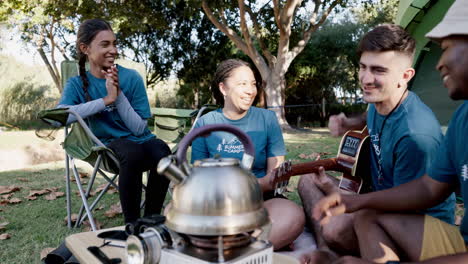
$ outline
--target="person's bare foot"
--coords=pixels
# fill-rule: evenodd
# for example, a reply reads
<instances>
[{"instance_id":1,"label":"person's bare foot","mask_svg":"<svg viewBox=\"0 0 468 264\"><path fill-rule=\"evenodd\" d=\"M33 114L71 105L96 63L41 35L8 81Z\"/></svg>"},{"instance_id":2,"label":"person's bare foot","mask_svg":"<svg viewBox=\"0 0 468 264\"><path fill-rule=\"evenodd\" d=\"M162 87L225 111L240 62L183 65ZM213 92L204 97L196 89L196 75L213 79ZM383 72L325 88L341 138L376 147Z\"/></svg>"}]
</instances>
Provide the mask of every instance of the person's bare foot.
<instances>
[{"instance_id":1,"label":"person's bare foot","mask_svg":"<svg viewBox=\"0 0 468 264\"><path fill-rule=\"evenodd\" d=\"M339 187L334 183L332 179L328 178L332 176L327 175L322 167L319 168L319 173L315 174L311 174L312 178L313 181L320 190L326 194L330 194L334 192L339 192Z\"/></svg>"}]
</instances>

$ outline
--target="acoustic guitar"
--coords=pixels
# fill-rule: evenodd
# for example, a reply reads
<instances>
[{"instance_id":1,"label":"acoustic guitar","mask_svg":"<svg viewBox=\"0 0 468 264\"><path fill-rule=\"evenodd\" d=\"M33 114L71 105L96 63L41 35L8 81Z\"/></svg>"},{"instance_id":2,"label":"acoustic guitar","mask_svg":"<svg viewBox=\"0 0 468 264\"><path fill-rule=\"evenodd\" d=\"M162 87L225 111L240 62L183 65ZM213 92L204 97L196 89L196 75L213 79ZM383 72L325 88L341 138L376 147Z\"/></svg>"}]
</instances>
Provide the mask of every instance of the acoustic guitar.
<instances>
[{"instance_id":1,"label":"acoustic guitar","mask_svg":"<svg viewBox=\"0 0 468 264\"><path fill-rule=\"evenodd\" d=\"M348 131L342 138L338 151L337 157L296 164L291 164L290 160L283 163L273 171L275 186L275 194L283 192L289 181L290 177L310 173L318 173L318 169L321 165L327 171L333 171L342 172L342 176L340 177L339 188L348 191L356 193L364 193L372 191L371 183L369 151L370 140L367 130L367 126L361 131Z\"/></svg>"}]
</instances>

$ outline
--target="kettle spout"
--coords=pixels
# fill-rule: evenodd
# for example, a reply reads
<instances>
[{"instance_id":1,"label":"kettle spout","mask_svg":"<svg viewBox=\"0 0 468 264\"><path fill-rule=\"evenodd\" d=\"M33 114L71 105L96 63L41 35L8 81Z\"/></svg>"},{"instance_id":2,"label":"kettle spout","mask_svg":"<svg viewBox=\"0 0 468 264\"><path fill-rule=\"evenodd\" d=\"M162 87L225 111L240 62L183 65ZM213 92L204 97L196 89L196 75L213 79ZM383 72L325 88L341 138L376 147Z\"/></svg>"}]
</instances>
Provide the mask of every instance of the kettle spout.
<instances>
[{"instance_id":1,"label":"kettle spout","mask_svg":"<svg viewBox=\"0 0 468 264\"><path fill-rule=\"evenodd\" d=\"M169 179L177 184L178 184L183 181L187 178L187 176L180 168L175 165L174 160L172 156L168 156L161 159L158 164L157 169L158 174L161 174L165 176Z\"/></svg>"}]
</instances>

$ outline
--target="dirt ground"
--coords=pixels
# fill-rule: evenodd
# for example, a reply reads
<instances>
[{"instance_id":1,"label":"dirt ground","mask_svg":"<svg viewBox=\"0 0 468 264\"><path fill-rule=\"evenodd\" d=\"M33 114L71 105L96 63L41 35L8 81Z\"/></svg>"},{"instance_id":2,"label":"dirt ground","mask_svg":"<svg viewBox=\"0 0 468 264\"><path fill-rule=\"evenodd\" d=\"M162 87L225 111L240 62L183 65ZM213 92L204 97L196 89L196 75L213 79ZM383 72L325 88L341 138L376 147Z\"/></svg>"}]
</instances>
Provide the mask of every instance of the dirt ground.
<instances>
[{"instance_id":1,"label":"dirt ground","mask_svg":"<svg viewBox=\"0 0 468 264\"><path fill-rule=\"evenodd\" d=\"M60 144L63 140L62 131L57 131L56 135L56 139L52 141L48 141L37 137L34 131L0 131L0 171L5 171L19 169L38 164L61 160L64 160L64 152Z\"/></svg>"}]
</instances>

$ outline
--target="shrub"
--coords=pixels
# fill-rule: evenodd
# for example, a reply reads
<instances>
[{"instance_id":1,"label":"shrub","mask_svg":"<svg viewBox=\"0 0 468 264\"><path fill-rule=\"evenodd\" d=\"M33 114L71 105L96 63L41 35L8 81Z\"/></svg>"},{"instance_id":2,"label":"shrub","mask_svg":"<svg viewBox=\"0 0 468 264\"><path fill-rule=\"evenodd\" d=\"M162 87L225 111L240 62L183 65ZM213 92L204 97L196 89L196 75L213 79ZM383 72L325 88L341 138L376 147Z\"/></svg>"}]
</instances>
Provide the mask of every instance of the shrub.
<instances>
[{"instance_id":1,"label":"shrub","mask_svg":"<svg viewBox=\"0 0 468 264\"><path fill-rule=\"evenodd\" d=\"M56 98L49 95L49 91L53 88L46 85L37 85L23 81L14 84L0 93L0 122L6 123L12 125L22 128L30 128L35 127L41 122L35 117L40 110L51 108L55 106Z\"/></svg>"}]
</instances>

